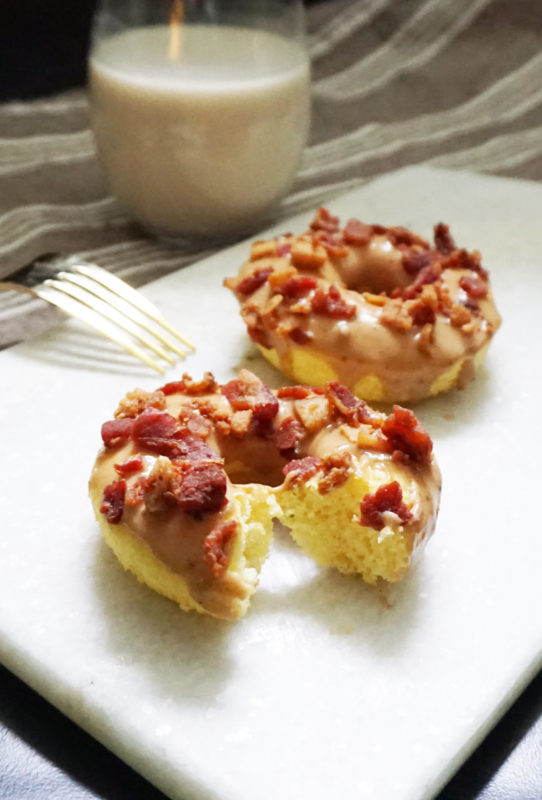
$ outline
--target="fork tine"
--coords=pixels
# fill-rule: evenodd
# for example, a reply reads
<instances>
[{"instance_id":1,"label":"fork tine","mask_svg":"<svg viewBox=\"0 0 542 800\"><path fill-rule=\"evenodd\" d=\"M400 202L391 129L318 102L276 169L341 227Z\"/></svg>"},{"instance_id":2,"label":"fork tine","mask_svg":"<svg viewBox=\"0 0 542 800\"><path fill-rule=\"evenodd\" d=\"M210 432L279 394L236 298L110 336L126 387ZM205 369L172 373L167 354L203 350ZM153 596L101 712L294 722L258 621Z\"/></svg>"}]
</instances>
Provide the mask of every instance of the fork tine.
<instances>
[{"instance_id":1,"label":"fork tine","mask_svg":"<svg viewBox=\"0 0 542 800\"><path fill-rule=\"evenodd\" d=\"M69 271L60 271L57 277L80 287L92 293L136 323L150 333L167 347L183 358L187 357L186 352L177 345L170 336L165 336L157 326L144 313L115 293L106 288L101 284L83 275Z\"/></svg>"},{"instance_id":2,"label":"fork tine","mask_svg":"<svg viewBox=\"0 0 542 800\"><path fill-rule=\"evenodd\" d=\"M132 336L169 363L173 364L174 360L161 346L150 339L147 335L143 333L133 321L127 318L106 302L76 285L55 279L47 279L42 285L53 287L57 290L84 304L119 327Z\"/></svg>"},{"instance_id":3,"label":"fork tine","mask_svg":"<svg viewBox=\"0 0 542 800\"><path fill-rule=\"evenodd\" d=\"M72 270L93 279L124 299L164 327L175 337L192 350L196 350L194 344L177 330L159 311L150 301L118 277L95 265L78 262L69 266Z\"/></svg>"},{"instance_id":4,"label":"fork tine","mask_svg":"<svg viewBox=\"0 0 542 800\"><path fill-rule=\"evenodd\" d=\"M44 300L58 307L70 315L80 320L117 344L127 352L148 366L162 374L166 371L161 365L149 356L126 336L119 332L117 327L92 309L69 296L56 290L54 286L41 285L34 288L35 293Z\"/></svg>"}]
</instances>

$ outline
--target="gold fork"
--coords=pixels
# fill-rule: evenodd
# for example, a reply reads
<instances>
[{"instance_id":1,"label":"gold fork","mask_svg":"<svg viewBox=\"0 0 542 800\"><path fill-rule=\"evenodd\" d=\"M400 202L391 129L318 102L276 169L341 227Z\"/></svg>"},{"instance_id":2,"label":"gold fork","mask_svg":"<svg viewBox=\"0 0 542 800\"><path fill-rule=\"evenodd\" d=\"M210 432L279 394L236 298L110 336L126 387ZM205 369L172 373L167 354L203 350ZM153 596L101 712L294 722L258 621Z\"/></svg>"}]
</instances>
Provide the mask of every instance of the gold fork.
<instances>
[{"instance_id":1,"label":"gold fork","mask_svg":"<svg viewBox=\"0 0 542 800\"><path fill-rule=\"evenodd\" d=\"M160 311L140 293L116 276L102 268L77 257L49 253L40 256L29 264L10 273L0 281L0 291L13 290L37 296L90 326L150 367L162 373L166 370L147 350L170 364L174 363L177 356L185 358L187 350L195 350L194 345L163 317Z\"/></svg>"}]
</instances>

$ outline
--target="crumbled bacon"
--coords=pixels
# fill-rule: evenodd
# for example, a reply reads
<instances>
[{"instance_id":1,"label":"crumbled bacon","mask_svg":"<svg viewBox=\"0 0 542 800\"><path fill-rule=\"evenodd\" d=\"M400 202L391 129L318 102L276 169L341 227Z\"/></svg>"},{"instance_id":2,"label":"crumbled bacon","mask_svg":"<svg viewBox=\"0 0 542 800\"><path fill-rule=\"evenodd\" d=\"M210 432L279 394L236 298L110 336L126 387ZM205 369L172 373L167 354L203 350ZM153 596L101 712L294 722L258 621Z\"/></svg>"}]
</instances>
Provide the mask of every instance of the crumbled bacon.
<instances>
[{"instance_id":1,"label":"crumbled bacon","mask_svg":"<svg viewBox=\"0 0 542 800\"><path fill-rule=\"evenodd\" d=\"M184 393L185 387L184 381L180 380L181 381L173 381L168 383L161 387L161 391L162 391L164 395L169 396L175 394L179 394Z\"/></svg>"},{"instance_id":2,"label":"crumbled bacon","mask_svg":"<svg viewBox=\"0 0 542 800\"><path fill-rule=\"evenodd\" d=\"M186 428L191 433L203 439L207 439L211 432L211 424L204 414L199 412L199 401L198 404L198 410L186 407L182 407L178 418L181 426ZM203 400L202 406L205 410L210 406Z\"/></svg>"},{"instance_id":3,"label":"crumbled bacon","mask_svg":"<svg viewBox=\"0 0 542 800\"><path fill-rule=\"evenodd\" d=\"M297 326L289 330L288 335L295 343L303 345L313 340L314 337L311 331L307 331Z\"/></svg>"},{"instance_id":4,"label":"crumbled bacon","mask_svg":"<svg viewBox=\"0 0 542 800\"><path fill-rule=\"evenodd\" d=\"M304 275L293 275L288 277L276 286L276 291L285 297L290 298L296 298L304 296L317 287L318 283L313 277Z\"/></svg>"},{"instance_id":5,"label":"crumbled bacon","mask_svg":"<svg viewBox=\"0 0 542 800\"><path fill-rule=\"evenodd\" d=\"M164 409L166 405L165 397L164 393L160 390L149 392L142 389L136 389L130 392L123 398L114 414L115 418L135 417L141 413L146 407L153 407L157 409Z\"/></svg>"},{"instance_id":6,"label":"crumbled bacon","mask_svg":"<svg viewBox=\"0 0 542 800\"><path fill-rule=\"evenodd\" d=\"M295 385L291 386L280 387L277 391L277 398L288 398L301 399L306 397L310 395L313 391L311 387L304 385Z\"/></svg>"},{"instance_id":7,"label":"crumbled bacon","mask_svg":"<svg viewBox=\"0 0 542 800\"><path fill-rule=\"evenodd\" d=\"M273 271L272 267L258 269L241 280L236 287L236 291L241 294L246 295L252 294L266 282L269 276Z\"/></svg>"},{"instance_id":8,"label":"crumbled bacon","mask_svg":"<svg viewBox=\"0 0 542 800\"><path fill-rule=\"evenodd\" d=\"M374 230L372 225L368 225L356 219L349 219L343 231L344 241L348 244L358 246L364 246L368 244L370 240Z\"/></svg>"},{"instance_id":9,"label":"crumbled bacon","mask_svg":"<svg viewBox=\"0 0 542 800\"><path fill-rule=\"evenodd\" d=\"M418 245L425 249L429 248L428 242L421 236L401 226L387 227L384 230L389 239L395 246L404 245L411 247Z\"/></svg>"},{"instance_id":10,"label":"crumbled bacon","mask_svg":"<svg viewBox=\"0 0 542 800\"><path fill-rule=\"evenodd\" d=\"M348 389L337 381L332 381L325 384L325 393L329 399L350 424L357 425L371 421L372 416L366 403L362 400L358 398Z\"/></svg>"},{"instance_id":11,"label":"crumbled bacon","mask_svg":"<svg viewBox=\"0 0 542 800\"><path fill-rule=\"evenodd\" d=\"M488 287L487 283L476 275L462 275L459 281L459 286L466 292L470 299L474 300L486 298L488 292Z\"/></svg>"},{"instance_id":12,"label":"crumbled bacon","mask_svg":"<svg viewBox=\"0 0 542 800\"><path fill-rule=\"evenodd\" d=\"M266 332L262 329L255 326L247 326L247 332L251 340L265 348L268 349L270 348L270 344Z\"/></svg>"},{"instance_id":13,"label":"crumbled bacon","mask_svg":"<svg viewBox=\"0 0 542 800\"><path fill-rule=\"evenodd\" d=\"M239 378L231 381L222 387L222 392L235 410L252 410L255 418L261 421L272 419L278 411L279 404L277 399L270 389L269 386L248 370L244 369L239 372Z\"/></svg>"},{"instance_id":14,"label":"crumbled bacon","mask_svg":"<svg viewBox=\"0 0 542 800\"><path fill-rule=\"evenodd\" d=\"M325 248L315 239L311 238L309 239L300 237L295 240L291 249L291 260L293 265L301 269L317 269L326 261L327 255Z\"/></svg>"},{"instance_id":15,"label":"crumbled bacon","mask_svg":"<svg viewBox=\"0 0 542 800\"><path fill-rule=\"evenodd\" d=\"M313 476L317 473L323 463L318 457L308 456L300 459L294 459L290 461L283 467L282 472L287 479L289 484L294 484L308 481Z\"/></svg>"},{"instance_id":16,"label":"crumbled bacon","mask_svg":"<svg viewBox=\"0 0 542 800\"><path fill-rule=\"evenodd\" d=\"M481 266L481 254L477 251L470 252L464 249L455 249L446 259L444 265L447 268L465 270L471 270L478 273L482 279L488 280L488 272Z\"/></svg>"},{"instance_id":17,"label":"crumbled bacon","mask_svg":"<svg viewBox=\"0 0 542 800\"><path fill-rule=\"evenodd\" d=\"M412 328L413 320L404 302L399 298L395 298L388 301L383 307L380 317L380 321L384 324L388 325L401 331L407 331Z\"/></svg>"},{"instance_id":18,"label":"crumbled bacon","mask_svg":"<svg viewBox=\"0 0 542 800\"><path fill-rule=\"evenodd\" d=\"M412 513L403 501L403 496L401 486L396 480L387 484L380 486L374 494L366 494L360 505L360 524L366 527L370 527L378 531L382 530L386 524L383 516L385 512L391 512L397 515L402 523L408 522L412 517Z\"/></svg>"},{"instance_id":19,"label":"crumbled bacon","mask_svg":"<svg viewBox=\"0 0 542 800\"><path fill-rule=\"evenodd\" d=\"M114 524L120 523L123 514L126 488L126 481L122 479L113 482L105 487L103 492L102 503L100 507L100 511L106 518L109 523Z\"/></svg>"},{"instance_id":20,"label":"crumbled bacon","mask_svg":"<svg viewBox=\"0 0 542 800\"><path fill-rule=\"evenodd\" d=\"M226 569L230 560L230 543L236 532L238 524L235 520L229 520L231 521L219 523L205 538L203 545L205 560L211 568L213 575L218 576L222 574Z\"/></svg>"},{"instance_id":21,"label":"crumbled bacon","mask_svg":"<svg viewBox=\"0 0 542 800\"><path fill-rule=\"evenodd\" d=\"M415 325L422 326L428 324L432 325L435 323L436 315L435 309L431 306L420 301L413 301L414 305L409 308L409 312Z\"/></svg>"},{"instance_id":22,"label":"crumbled bacon","mask_svg":"<svg viewBox=\"0 0 542 800\"><path fill-rule=\"evenodd\" d=\"M143 461L141 455L136 455L129 458L123 462L118 464L114 464L115 471L120 475L125 477L142 470L143 466Z\"/></svg>"},{"instance_id":23,"label":"crumbled bacon","mask_svg":"<svg viewBox=\"0 0 542 800\"><path fill-rule=\"evenodd\" d=\"M274 240L261 240L253 243L251 249L250 260L253 261L267 257L273 257L276 253L276 244Z\"/></svg>"},{"instance_id":24,"label":"crumbled bacon","mask_svg":"<svg viewBox=\"0 0 542 800\"><path fill-rule=\"evenodd\" d=\"M306 434L305 428L299 421L292 417L286 417L279 425L275 432L275 444L281 455L291 458L294 454L298 443L303 439Z\"/></svg>"},{"instance_id":25,"label":"crumbled bacon","mask_svg":"<svg viewBox=\"0 0 542 800\"><path fill-rule=\"evenodd\" d=\"M398 459L406 456L413 461L422 464L430 463L432 448L432 440L426 431L419 423L413 412L398 405L394 405L392 414L387 417L382 426L382 432L390 443L394 451L398 453Z\"/></svg>"},{"instance_id":26,"label":"crumbled bacon","mask_svg":"<svg viewBox=\"0 0 542 800\"><path fill-rule=\"evenodd\" d=\"M447 224L441 222L434 226L434 242L437 250L444 255L450 255L456 248L456 246Z\"/></svg>"},{"instance_id":27,"label":"crumbled bacon","mask_svg":"<svg viewBox=\"0 0 542 800\"><path fill-rule=\"evenodd\" d=\"M352 463L352 457L350 453L345 452L328 455L324 460L324 473L318 484L318 490L320 494L325 494L342 485L347 481L351 473Z\"/></svg>"},{"instance_id":28,"label":"crumbled bacon","mask_svg":"<svg viewBox=\"0 0 542 800\"><path fill-rule=\"evenodd\" d=\"M106 448L111 448L123 443L128 440L131 434L134 420L128 417L124 417L107 421L101 426L101 433L102 439Z\"/></svg>"},{"instance_id":29,"label":"crumbled bacon","mask_svg":"<svg viewBox=\"0 0 542 800\"><path fill-rule=\"evenodd\" d=\"M292 244L291 240L284 237L280 237L277 243L277 247L276 254L279 257L285 257L291 254L291 250Z\"/></svg>"},{"instance_id":30,"label":"crumbled bacon","mask_svg":"<svg viewBox=\"0 0 542 800\"><path fill-rule=\"evenodd\" d=\"M330 421L331 417L331 412L330 403L327 397L313 394L310 396L294 400L294 407L297 415L306 429L311 431L315 431L320 429Z\"/></svg>"},{"instance_id":31,"label":"crumbled bacon","mask_svg":"<svg viewBox=\"0 0 542 800\"><path fill-rule=\"evenodd\" d=\"M429 265L434 259L434 254L430 253L432 251L405 249L402 254L402 265L406 272L411 275L417 275L421 270Z\"/></svg>"},{"instance_id":32,"label":"crumbled bacon","mask_svg":"<svg viewBox=\"0 0 542 800\"><path fill-rule=\"evenodd\" d=\"M455 327L460 327L471 322L472 316L471 311L461 304L454 303L449 312L450 323Z\"/></svg>"},{"instance_id":33,"label":"crumbled bacon","mask_svg":"<svg viewBox=\"0 0 542 800\"><path fill-rule=\"evenodd\" d=\"M220 510L226 503L227 480L223 469L216 464L210 463L184 464L180 477L179 483L175 485L173 492L177 503L181 509L189 513L202 512L212 512Z\"/></svg>"},{"instance_id":34,"label":"crumbled bacon","mask_svg":"<svg viewBox=\"0 0 542 800\"><path fill-rule=\"evenodd\" d=\"M311 229L316 231L323 230L331 233L339 231L339 217L332 215L326 207L320 207L317 211L310 225Z\"/></svg>"},{"instance_id":35,"label":"crumbled bacon","mask_svg":"<svg viewBox=\"0 0 542 800\"><path fill-rule=\"evenodd\" d=\"M329 256L336 259L344 258L348 254L349 250L348 246L345 242L343 234L341 231L331 232L324 230L318 230L313 233L313 238L317 241L322 244Z\"/></svg>"},{"instance_id":36,"label":"crumbled bacon","mask_svg":"<svg viewBox=\"0 0 542 800\"><path fill-rule=\"evenodd\" d=\"M135 443L142 449L158 455L166 456L171 459L181 459L191 461L200 461L204 460L220 462L220 458L217 453L207 446L200 436L193 433L187 427L182 425L172 416L166 412L160 412L147 409L133 422L132 437Z\"/></svg>"},{"instance_id":37,"label":"crumbled bacon","mask_svg":"<svg viewBox=\"0 0 542 800\"><path fill-rule=\"evenodd\" d=\"M145 493L148 487L148 480L146 476L141 476L127 486L125 498L125 505L134 507L142 504L145 499Z\"/></svg>"},{"instance_id":38,"label":"crumbled bacon","mask_svg":"<svg viewBox=\"0 0 542 800\"><path fill-rule=\"evenodd\" d=\"M216 392L217 388L217 384L213 374L209 370L204 373L202 380L193 380L190 375L185 373L182 377L183 378L184 390L186 394L193 395Z\"/></svg>"},{"instance_id":39,"label":"crumbled bacon","mask_svg":"<svg viewBox=\"0 0 542 800\"><path fill-rule=\"evenodd\" d=\"M422 290L425 285L436 283L441 278L442 268L435 262L433 262L420 270L415 279L410 285L403 290L402 295L403 299L411 299L416 297Z\"/></svg>"},{"instance_id":40,"label":"crumbled bacon","mask_svg":"<svg viewBox=\"0 0 542 800\"><path fill-rule=\"evenodd\" d=\"M356 313L356 306L348 303L344 300L338 288L332 284L327 291L321 289L317 289L311 299L311 305L312 309L315 313L324 315L335 318L351 319Z\"/></svg>"}]
</instances>

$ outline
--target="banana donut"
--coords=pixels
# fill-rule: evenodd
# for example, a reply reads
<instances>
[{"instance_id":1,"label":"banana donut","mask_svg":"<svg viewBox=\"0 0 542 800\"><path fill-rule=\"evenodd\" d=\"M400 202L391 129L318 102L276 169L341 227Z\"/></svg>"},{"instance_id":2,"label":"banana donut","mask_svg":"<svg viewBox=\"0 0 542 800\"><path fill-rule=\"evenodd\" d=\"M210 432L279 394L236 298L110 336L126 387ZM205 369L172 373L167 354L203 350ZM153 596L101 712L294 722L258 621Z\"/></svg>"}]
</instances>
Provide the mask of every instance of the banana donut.
<instances>
[{"instance_id":1,"label":"banana donut","mask_svg":"<svg viewBox=\"0 0 542 800\"><path fill-rule=\"evenodd\" d=\"M473 378L501 321L491 293L487 271L482 267L480 254L457 247L446 224L435 225L433 247L423 238L400 227L387 227L350 220L343 229L326 208L319 208L308 232L300 236L288 234L269 241L254 242L249 259L235 278L227 278L224 284L236 294L248 333L265 357L292 381L320 385L335 379L368 401L412 402L453 388L464 388Z\"/></svg>"},{"instance_id":2,"label":"banana donut","mask_svg":"<svg viewBox=\"0 0 542 800\"><path fill-rule=\"evenodd\" d=\"M322 389L294 385L273 391L253 373L243 369L236 378L220 386L209 372L198 382L185 375L153 392L135 390L124 397L111 420L102 425L102 446L91 474L89 492L103 536L125 569L156 591L177 602L183 610L194 610L224 619L237 619L246 612L271 542L273 518L287 525L299 546L321 564L361 576L367 583L400 580L434 529L440 494L440 473L433 457L431 440L410 410L396 406L390 416L375 412L342 385L331 381Z\"/></svg>"}]
</instances>

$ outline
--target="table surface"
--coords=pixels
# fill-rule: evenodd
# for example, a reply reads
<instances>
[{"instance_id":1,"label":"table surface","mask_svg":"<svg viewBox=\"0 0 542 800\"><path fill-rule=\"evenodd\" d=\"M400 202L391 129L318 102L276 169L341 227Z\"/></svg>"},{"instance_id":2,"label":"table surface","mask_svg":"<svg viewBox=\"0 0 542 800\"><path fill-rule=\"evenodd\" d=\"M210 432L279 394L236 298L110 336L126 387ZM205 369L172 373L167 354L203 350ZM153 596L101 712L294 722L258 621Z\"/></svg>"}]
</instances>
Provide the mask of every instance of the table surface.
<instances>
[{"instance_id":1,"label":"table surface","mask_svg":"<svg viewBox=\"0 0 542 800\"><path fill-rule=\"evenodd\" d=\"M313 68L313 129L296 184L279 211L279 217L317 206L323 199L407 164L426 163L540 181L542 177L542 55L542 21L537 0L454 0L323 0L307 4L308 36ZM71 85L80 79L81 52L66 53L58 49L53 32L40 51L42 84L36 83L35 66L30 59L26 70L34 69L34 80L23 73L25 62L17 57L12 86L1 87L6 101L0 108L0 270L8 269L52 248L81 253L139 286L208 254L197 248L169 251L147 239L108 195L95 160L84 89ZM158 800L162 795L4 669L0 668L0 796L19 798L100 798L141 797ZM542 675L538 676L443 791L437 800L492 800L542 797ZM19 296L3 295L0 305L0 344L5 345L40 331L55 317L49 310ZM60 93L29 99L32 87L61 89ZM78 20L80 49L87 40ZM26 28L23 2L19 11L22 29ZM66 12L63 25L71 24Z\"/></svg>"}]
</instances>

